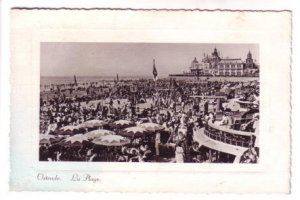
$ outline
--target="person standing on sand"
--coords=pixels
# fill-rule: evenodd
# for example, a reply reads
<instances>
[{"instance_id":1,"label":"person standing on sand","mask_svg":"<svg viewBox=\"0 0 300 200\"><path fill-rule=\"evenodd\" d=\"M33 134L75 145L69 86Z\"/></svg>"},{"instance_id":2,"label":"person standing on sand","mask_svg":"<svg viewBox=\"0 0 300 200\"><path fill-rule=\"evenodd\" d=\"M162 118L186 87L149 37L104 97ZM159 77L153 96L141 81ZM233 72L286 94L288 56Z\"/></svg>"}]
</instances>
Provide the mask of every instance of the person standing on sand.
<instances>
[{"instance_id":1,"label":"person standing on sand","mask_svg":"<svg viewBox=\"0 0 300 200\"><path fill-rule=\"evenodd\" d=\"M155 139L155 149L157 158L159 156L160 156L159 146L161 142L161 137L159 136L161 136L160 132L156 132Z\"/></svg>"},{"instance_id":2,"label":"person standing on sand","mask_svg":"<svg viewBox=\"0 0 300 200\"><path fill-rule=\"evenodd\" d=\"M184 150L182 146L182 143L180 142L176 145L175 150L175 162L178 163L184 163Z\"/></svg>"}]
</instances>

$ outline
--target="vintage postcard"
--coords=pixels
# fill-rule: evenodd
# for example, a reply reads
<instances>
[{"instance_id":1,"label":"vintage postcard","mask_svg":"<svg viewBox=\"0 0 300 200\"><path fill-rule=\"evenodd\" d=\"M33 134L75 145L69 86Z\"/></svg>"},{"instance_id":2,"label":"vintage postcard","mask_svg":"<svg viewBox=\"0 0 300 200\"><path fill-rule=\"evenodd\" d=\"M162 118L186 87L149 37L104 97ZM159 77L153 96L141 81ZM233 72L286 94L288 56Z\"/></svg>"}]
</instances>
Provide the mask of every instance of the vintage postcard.
<instances>
[{"instance_id":1,"label":"vintage postcard","mask_svg":"<svg viewBox=\"0 0 300 200\"><path fill-rule=\"evenodd\" d=\"M92 9L88 10L44 9L31 9L13 8L11 12L11 129L10 137L11 177L10 184L11 190L20 191L29 190L40 191L167 192L198 193L288 193L290 189L290 73L291 47L291 11L213 11Z\"/></svg>"}]
</instances>

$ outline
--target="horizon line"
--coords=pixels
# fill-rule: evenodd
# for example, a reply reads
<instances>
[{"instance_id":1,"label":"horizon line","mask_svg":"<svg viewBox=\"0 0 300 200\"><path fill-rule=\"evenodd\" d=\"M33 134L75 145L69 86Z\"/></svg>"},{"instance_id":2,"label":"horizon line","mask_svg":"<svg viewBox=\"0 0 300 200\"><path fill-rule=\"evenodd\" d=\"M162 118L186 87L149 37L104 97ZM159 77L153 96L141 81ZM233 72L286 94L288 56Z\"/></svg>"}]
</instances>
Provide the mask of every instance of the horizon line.
<instances>
[{"instance_id":1,"label":"horizon line","mask_svg":"<svg viewBox=\"0 0 300 200\"><path fill-rule=\"evenodd\" d=\"M75 74L71 75L54 75L56 76L52 75L40 75L40 77L74 77L72 76L81 77L116 77L117 75L118 74L114 75L78 75ZM118 73L119 78L122 77L153 77L153 75L123 75L123 76L119 74ZM168 75L160 75L160 77L162 77L169 76L170 74Z\"/></svg>"}]
</instances>

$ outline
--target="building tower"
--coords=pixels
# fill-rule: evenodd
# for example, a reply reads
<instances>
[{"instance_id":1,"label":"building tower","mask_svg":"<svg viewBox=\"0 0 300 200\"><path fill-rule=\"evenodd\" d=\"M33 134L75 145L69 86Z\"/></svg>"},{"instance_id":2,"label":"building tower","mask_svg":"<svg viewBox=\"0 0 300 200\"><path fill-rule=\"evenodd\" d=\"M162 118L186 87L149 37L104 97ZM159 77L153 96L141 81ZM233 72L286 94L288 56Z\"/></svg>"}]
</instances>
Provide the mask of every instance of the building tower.
<instances>
[{"instance_id":1,"label":"building tower","mask_svg":"<svg viewBox=\"0 0 300 200\"><path fill-rule=\"evenodd\" d=\"M212 54L211 62L212 61L214 63L218 63L221 59L219 56L217 49L215 48Z\"/></svg>"},{"instance_id":2,"label":"building tower","mask_svg":"<svg viewBox=\"0 0 300 200\"><path fill-rule=\"evenodd\" d=\"M250 49L247 55L246 63L253 63L253 60L252 55L250 51Z\"/></svg>"},{"instance_id":3,"label":"building tower","mask_svg":"<svg viewBox=\"0 0 300 200\"><path fill-rule=\"evenodd\" d=\"M246 68L251 69L255 68L255 65L253 60L252 55L249 49L249 52L248 52L245 65L246 65Z\"/></svg>"},{"instance_id":4,"label":"building tower","mask_svg":"<svg viewBox=\"0 0 300 200\"><path fill-rule=\"evenodd\" d=\"M191 72L195 74L200 73L198 72L199 68L199 63L196 57L195 57L191 64L190 71L191 69Z\"/></svg>"},{"instance_id":5,"label":"building tower","mask_svg":"<svg viewBox=\"0 0 300 200\"><path fill-rule=\"evenodd\" d=\"M210 59L210 67L211 69L209 73L211 74L215 74L215 73L217 69L218 64L221 60L221 59L216 48L214 48L214 50L212 54L212 57Z\"/></svg>"}]
</instances>

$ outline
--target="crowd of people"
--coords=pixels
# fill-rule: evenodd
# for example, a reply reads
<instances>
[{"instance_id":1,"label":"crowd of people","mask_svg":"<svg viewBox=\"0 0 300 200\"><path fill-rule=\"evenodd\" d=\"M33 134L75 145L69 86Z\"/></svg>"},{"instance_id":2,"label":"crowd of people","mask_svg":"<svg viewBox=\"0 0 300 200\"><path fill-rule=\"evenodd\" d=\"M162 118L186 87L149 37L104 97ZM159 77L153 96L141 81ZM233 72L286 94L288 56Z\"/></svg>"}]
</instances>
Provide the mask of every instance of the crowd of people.
<instances>
[{"instance_id":1,"label":"crowd of people","mask_svg":"<svg viewBox=\"0 0 300 200\"><path fill-rule=\"evenodd\" d=\"M53 85L41 86L40 111L40 134L56 136L54 142L46 142L40 143L40 161L95 161L118 162L214 162L219 162L206 146L200 145L200 141L195 140L195 133L202 131L208 126L209 122L231 129L237 129L244 131L255 132L259 115L258 111L259 99L259 82L227 82L204 80L206 81L192 81L168 79L163 79L155 81L148 79L138 79L134 80L126 80L115 82L83 83L84 84ZM96 144L91 140L85 140L75 145L62 143L66 138L76 134L84 135L91 131L102 129L109 130L120 136L126 127L139 127L144 123L150 123L159 125L157 130L150 130L146 133L138 137L128 137L129 143L122 145L109 146ZM90 127L84 127L64 133L62 129L67 126L77 127L89 120L99 120L104 121L105 125ZM230 108L229 102L234 99L249 102L249 106L245 112L240 112ZM114 123L119 120L125 120L132 123L127 126L116 127ZM240 113L238 127L235 119ZM224 137L234 137L229 134L223 133ZM254 144L248 141L251 149ZM247 153L252 156L253 149ZM239 136L246 141L245 137Z\"/></svg>"}]
</instances>

